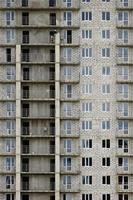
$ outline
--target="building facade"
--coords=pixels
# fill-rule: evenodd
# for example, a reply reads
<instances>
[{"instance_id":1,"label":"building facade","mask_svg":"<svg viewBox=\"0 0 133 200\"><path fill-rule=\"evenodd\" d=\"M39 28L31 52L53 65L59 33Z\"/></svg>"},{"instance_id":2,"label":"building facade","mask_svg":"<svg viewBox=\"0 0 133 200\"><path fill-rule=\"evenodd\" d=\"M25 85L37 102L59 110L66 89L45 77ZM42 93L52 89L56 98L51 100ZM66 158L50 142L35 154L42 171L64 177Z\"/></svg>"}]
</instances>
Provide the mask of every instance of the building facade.
<instances>
[{"instance_id":1,"label":"building facade","mask_svg":"<svg viewBox=\"0 0 133 200\"><path fill-rule=\"evenodd\" d=\"M133 96L132 92L133 76L133 0L0 0L0 122L0 200L133 200L133 135L132 131L133 123Z\"/></svg>"}]
</instances>

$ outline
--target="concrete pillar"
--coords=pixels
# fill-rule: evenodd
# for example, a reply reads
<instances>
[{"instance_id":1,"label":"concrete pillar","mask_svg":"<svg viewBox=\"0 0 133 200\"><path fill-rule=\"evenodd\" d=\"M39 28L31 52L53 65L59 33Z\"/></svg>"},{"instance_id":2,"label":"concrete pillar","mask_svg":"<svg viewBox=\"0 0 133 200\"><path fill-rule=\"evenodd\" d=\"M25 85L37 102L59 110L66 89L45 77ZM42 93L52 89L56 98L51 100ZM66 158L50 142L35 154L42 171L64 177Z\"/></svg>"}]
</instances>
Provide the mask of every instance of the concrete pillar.
<instances>
[{"instance_id":1,"label":"concrete pillar","mask_svg":"<svg viewBox=\"0 0 133 200\"><path fill-rule=\"evenodd\" d=\"M55 200L60 200L60 35L61 34L57 33L55 35L55 113L56 111L55 118Z\"/></svg>"},{"instance_id":2,"label":"concrete pillar","mask_svg":"<svg viewBox=\"0 0 133 200\"><path fill-rule=\"evenodd\" d=\"M21 192L20 194L21 188L21 174L20 176L21 168L21 47L20 45L16 45L16 200L21 200Z\"/></svg>"}]
</instances>

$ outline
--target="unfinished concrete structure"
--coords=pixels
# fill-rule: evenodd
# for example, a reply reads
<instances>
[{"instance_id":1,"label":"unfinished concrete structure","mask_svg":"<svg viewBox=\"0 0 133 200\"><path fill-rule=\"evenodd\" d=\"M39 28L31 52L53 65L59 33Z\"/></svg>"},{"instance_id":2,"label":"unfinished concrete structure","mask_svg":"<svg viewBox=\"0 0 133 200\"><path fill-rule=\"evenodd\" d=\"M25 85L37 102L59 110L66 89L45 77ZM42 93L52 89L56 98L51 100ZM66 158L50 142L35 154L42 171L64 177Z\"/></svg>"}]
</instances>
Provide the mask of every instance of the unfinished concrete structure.
<instances>
[{"instance_id":1,"label":"unfinished concrete structure","mask_svg":"<svg viewBox=\"0 0 133 200\"><path fill-rule=\"evenodd\" d=\"M132 73L133 57L132 53L133 49L133 0L0 0L0 122L0 200L133 200L133 156L133 141L132 124L133 116Z\"/></svg>"}]
</instances>

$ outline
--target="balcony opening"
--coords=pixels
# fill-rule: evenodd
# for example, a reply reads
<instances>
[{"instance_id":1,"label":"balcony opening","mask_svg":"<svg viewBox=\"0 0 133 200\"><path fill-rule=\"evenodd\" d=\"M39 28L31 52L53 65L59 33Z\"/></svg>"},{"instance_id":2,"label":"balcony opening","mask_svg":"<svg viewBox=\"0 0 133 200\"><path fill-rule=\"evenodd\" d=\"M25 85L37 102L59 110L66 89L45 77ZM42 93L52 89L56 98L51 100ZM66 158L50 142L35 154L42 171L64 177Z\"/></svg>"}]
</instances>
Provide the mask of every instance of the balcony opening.
<instances>
[{"instance_id":1,"label":"balcony opening","mask_svg":"<svg viewBox=\"0 0 133 200\"><path fill-rule=\"evenodd\" d=\"M22 172L29 172L29 159L27 158L23 158L22 161Z\"/></svg>"},{"instance_id":2,"label":"balcony opening","mask_svg":"<svg viewBox=\"0 0 133 200\"><path fill-rule=\"evenodd\" d=\"M56 6L56 0L49 0L49 7L53 7Z\"/></svg>"},{"instance_id":3,"label":"balcony opening","mask_svg":"<svg viewBox=\"0 0 133 200\"><path fill-rule=\"evenodd\" d=\"M25 135L29 135L30 131L30 123L27 121L23 122L22 123L22 134Z\"/></svg>"},{"instance_id":4,"label":"balcony opening","mask_svg":"<svg viewBox=\"0 0 133 200\"><path fill-rule=\"evenodd\" d=\"M55 31L50 31L49 34L49 41L50 43L54 43L55 41Z\"/></svg>"},{"instance_id":5,"label":"balcony opening","mask_svg":"<svg viewBox=\"0 0 133 200\"><path fill-rule=\"evenodd\" d=\"M50 62L55 62L55 51L56 50L52 49L50 51Z\"/></svg>"},{"instance_id":6,"label":"balcony opening","mask_svg":"<svg viewBox=\"0 0 133 200\"><path fill-rule=\"evenodd\" d=\"M29 25L29 13L27 12L23 12L22 15L22 25Z\"/></svg>"},{"instance_id":7,"label":"balcony opening","mask_svg":"<svg viewBox=\"0 0 133 200\"><path fill-rule=\"evenodd\" d=\"M55 68L51 67L49 69L49 80L55 80Z\"/></svg>"},{"instance_id":8,"label":"balcony opening","mask_svg":"<svg viewBox=\"0 0 133 200\"><path fill-rule=\"evenodd\" d=\"M50 154L54 154L55 152L55 141L53 140L51 140L49 144L50 149L48 150L50 150Z\"/></svg>"},{"instance_id":9,"label":"balcony opening","mask_svg":"<svg viewBox=\"0 0 133 200\"><path fill-rule=\"evenodd\" d=\"M55 117L55 104L50 104L50 117Z\"/></svg>"},{"instance_id":10,"label":"balcony opening","mask_svg":"<svg viewBox=\"0 0 133 200\"><path fill-rule=\"evenodd\" d=\"M23 104L22 107L22 116L25 117L29 117L29 104Z\"/></svg>"},{"instance_id":11,"label":"balcony opening","mask_svg":"<svg viewBox=\"0 0 133 200\"><path fill-rule=\"evenodd\" d=\"M29 200L29 195L25 194L26 195L22 195L22 200Z\"/></svg>"},{"instance_id":12,"label":"balcony opening","mask_svg":"<svg viewBox=\"0 0 133 200\"><path fill-rule=\"evenodd\" d=\"M50 190L55 190L55 177L50 177Z\"/></svg>"},{"instance_id":13,"label":"balcony opening","mask_svg":"<svg viewBox=\"0 0 133 200\"><path fill-rule=\"evenodd\" d=\"M29 86L23 86L23 99L29 99Z\"/></svg>"},{"instance_id":14,"label":"balcony opening","mask_svg":"<svg viewBox=\"0 0 133 200\"><path fill-rule=\"evenodd\" d=\"M50 92L49 97L51 98L55 98L55 85L50 85Z\"/></svg>"},{"instance_id":15,"label":"balcony opening","mask_svg":"<svg viewBox=\"0 0 133 200\"><path fill-rule=\"evenodd\" d=\"M72 30L67 30L67 43L70 44L72 43Z\"/></svg>"},{"instance_id":16,"label":"balcony opening","mask_svg":"<svg viewBox=\"0 0 133 200\"><path fill-rule=\"evenodd\" d=\"M22 177L22 190L29 190L29 177Z\"/></svg>"},{"instance_id":17,"label":"balcony opening","mask_svg":"<svg viewBox=\"0 0 133 200\"><path fill-rule=\"evenodd\" d=\"M22 153L25 154L29 154L29 140L23 140L22 143Z\"/></svg>"},{"instance_id":18,"label":"balcony opening","mask_svg":"<svg viewBox=\"0 0 133 200\"><path fill-rule=\"evenodd\" d=\"M55 196L53 194L51 197L50 195L50 200L55 200Z\"/></svg>"},{"instance_id":19,"label":"balcony opening","mask_svg":"<svg viewBox=\"0 0 133 200\"><path fill-rule=\"evenodd\" d=\"M6 60L7 62L11 62L11 48L7 48L6 51Z\"/></svg>"},{"instance_id":20,"label":"balcony opening","mask_svg":"<svg viewBox=\"0 0 133 200\"><path fill-rule=\"evenodd\" d=\"M6 200L15 200L15 198L14 194L6 194Z\"/></svg>"},{"instance_id":21,"label":"balcony opening","mask_svg":"<svg viewBox=\"0 0 133 200\"><path fill-rule=\"evenodd\" d=\"M28 0L22 0L22 7L28 7Z\"/></svg>"},{"instance_id":22,"label":"balcony opening","mask_svg":"<svg viewBox=\"0 0 133 200\"><path fill-rule=\"evenodd\" d=\"M30 80L30 69L28 68L23 68L23 80Z\"/></svg>"},{"instance_id":23,"label":"balcony opening","mask_svg":"<svg viewBox=\"0 0 133 200\"><path fill-rule=\"evenodd\" d=\"M29 56L30 50L28 49L22 49L22 62L29 62L30 60L29 61Z\"/></svg>"},{"instance_id":24,"label":"balcony opening","mask_svg":"<svg viewBox=\"0 0 133 200\"><path fill-rule=\"evenodd\" d=\"M55 159L50 159L50 172L55 172Z\"/></svg>"},{"instance_id":25,"label":"balcony opening","mask_svg":"<svg viewBox=\"0 0 133 200\"><path fill-rule=\"evenodd\" d=\"M56 13L50 13L50 25L56 25Z\"/></svg>"},{"instance_id":26,"label":"balcony opening","mask_svg":"<svg viewBox=\"0 0 133 200\"><path fill-rule=\"evenodd\" d=\"M50 122L49 126L50 130L50 135L55 135L55 122Z\"/></svg>"},{"instance_id":27,"label":"balcony opening","mask_svg":"<svg viewBox=\"0 0 133 200\"><path fill-rule=\"evenodd\" d=\"M24 44L28 44L29 42L29 31L23 31L22 34L22 43Z\"/></svg>"}]
</instances>

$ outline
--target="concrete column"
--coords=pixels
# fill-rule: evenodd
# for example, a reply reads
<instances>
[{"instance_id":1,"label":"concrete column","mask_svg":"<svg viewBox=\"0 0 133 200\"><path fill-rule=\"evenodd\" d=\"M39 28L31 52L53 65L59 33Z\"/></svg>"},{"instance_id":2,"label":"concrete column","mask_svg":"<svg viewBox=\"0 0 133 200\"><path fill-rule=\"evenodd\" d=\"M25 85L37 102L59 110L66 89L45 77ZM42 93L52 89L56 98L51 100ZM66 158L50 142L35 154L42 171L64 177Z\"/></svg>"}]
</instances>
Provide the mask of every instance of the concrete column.
<instances>
[{"instance_id":1,"label":"concrete column","mask_svg":"<svg viewBox=\"0 0 133 200\"><path fill-rule=\"evenodd\" d=\"M56 111L55 118L55 200L60 200L60 35L61 34L57 33L55 35L55 113Z\"/></svg>"},{"instance_id":2,"label":"concrete column","mask_svg":"<svg viewBox=\"0 0 133 200\"><path fill-rule=\"evenodd\" d=\"M21 174L20 176L21 168L21 47L20 45L16 45L16 200L21 200Z\"/></svg>"}]
</instances>

